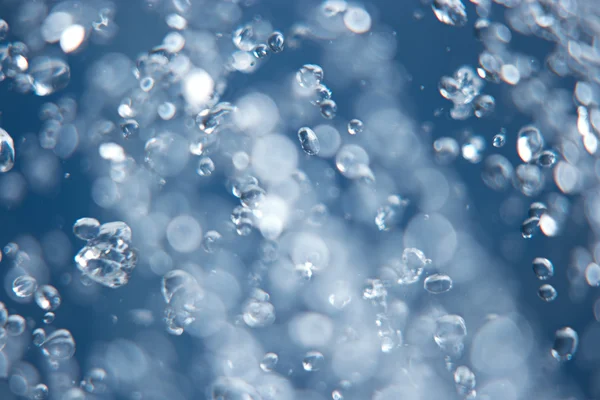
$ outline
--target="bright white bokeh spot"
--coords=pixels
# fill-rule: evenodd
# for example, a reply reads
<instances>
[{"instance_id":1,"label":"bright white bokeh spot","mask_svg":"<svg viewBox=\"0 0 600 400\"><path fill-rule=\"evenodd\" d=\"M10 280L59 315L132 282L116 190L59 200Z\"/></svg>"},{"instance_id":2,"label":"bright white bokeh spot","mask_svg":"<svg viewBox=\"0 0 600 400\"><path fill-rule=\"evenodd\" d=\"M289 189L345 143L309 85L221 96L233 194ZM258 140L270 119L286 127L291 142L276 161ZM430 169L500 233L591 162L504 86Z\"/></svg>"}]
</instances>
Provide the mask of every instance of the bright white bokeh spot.
<instances>
[{"instance_id":1,"label":"bright white bokeh spot","mask_svg":"<svg viewBox=\"0 0 600 400\"><path fill-rule=\"evenodd\" d=\"M360 34L368 32L370 30L372 21L370 15L367 11L362 8L356 7L349 7L345 13L343 18L345 26L352 32Z\"/></svg>"},{"instance_id":2,"label":"bright white bokeh spot","mask_svg":"<svg viewBox=\"0 0 600 400\"><path fill-rule=\"evenodd\" d=\"M307 348L317 348L326 346L332 338L334 325L331 319L324 315L312 312L308 312L306 313L300 314L293 318L288 325L288 329L291 339L295 342Z\"/></svg>"},{"instance_id":3,"label":"bright white bokeh spot","mask_svg":"<svg viewBox=\"0 0 600 400\"><path fill-rule=\"evenodd\" d=\"M274 101L268 96L264 94L255 92L247 95L239 99L237 103L238 111L234 115L234 121L238 128L246 134L255 135L263 135L272 132L279 120L279 113L278 108Z\"/></svg>"},{"instance_id":4,"label":"bright white bokeh spot","mask_svg":"<svg viewBox=\"0 0 600 400\"><path fill-rule=\"evenodd\" d=\"M188 104L194 108L198 108L207 103L210 99L214 90L214 81L210 75L203 69L194 69L188 73L183 82L183 95Z\"/></svg>"},{"instance_id":5,"label":"bright white bokeh spot","mask_svg":"<svg viewBox=\"0 0 600 400\"><path fill-rule=\"evenodd\" d=\"M65 29L62 33L60 37L60 46L64 53L70 53L78 49L84 41L86 34L85 28L82 25L74 24Z\"/></svg>"},{"instance_id":6,"label":"bright white bokeh spot","mask_svg":"<svg viewBox=\"0 0 600 400\"><path fill-rule=\"evenodd\" d=\"M263 181L273 183L282 182L292 174L297 167L298 161L298 152L297 147L291 140L284 136L272 134L260 138L256 141L253 147L251 156L253 168L258 178Z\"/></svg>"},{"instance_id":7,"label":"bright white bokeh spot","mask_svg":"<svg viewBox=\"0 0 600 400\"><path fill-rule=\"evenodd\" d=\"M59 11L50 14L44 21L41 26L40 31L43 38L46 42L51 43L55 43L59 41L64 31L74 24L73 17L70 13Z\"/></svg>"},{"instance_id":8,"label":"bright white bokeh spot","mask_svg":"<svg viewBox=\"0 0 600 400\"><path fill-rule=\"evenodd\" d=\"M199 248L202 240L202 230L198 222L191 215L182 215L172 219L167 228L166 233L167 239L172 248L181 253L189 253Z\"/></svg>"}]
</instances>

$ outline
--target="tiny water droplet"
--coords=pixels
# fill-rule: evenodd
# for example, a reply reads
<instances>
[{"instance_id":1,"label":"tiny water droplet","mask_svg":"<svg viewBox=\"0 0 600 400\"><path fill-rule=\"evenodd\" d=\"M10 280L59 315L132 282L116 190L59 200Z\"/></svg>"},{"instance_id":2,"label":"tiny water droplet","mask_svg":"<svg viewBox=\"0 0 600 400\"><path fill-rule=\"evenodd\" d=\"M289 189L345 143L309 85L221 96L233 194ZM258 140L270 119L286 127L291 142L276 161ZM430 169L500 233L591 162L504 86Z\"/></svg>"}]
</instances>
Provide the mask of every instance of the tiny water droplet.
<instances>
[{"instance_id":1,"label":"tiny water droplet","mask_svg":"<svg viewBox=\"0 0 600 400\"><path fill-rule=\"evenodd\" d=\"M506 142L506 137L505 133L497 133L493 138L493 146L497 148L500 148L504 146Z\"/></svg>"},{"instance_id":2,"label":"tiny water droplet","mask_svg":"<svg viewBox=\"0 0 600 400\"><path fill-rule=\"evenodd\" d=\"M55 314L52 312L47 312L43 317L43 322L46 324L50 324L54 321L55 317Z\"/></svg>"},{"instance_id":3,"label":"tiny water droplet","mask_svg":"<svg viewBox=\"0 0 600 400\"><path fill-rule=\"evenodd\" d=\"M259 44L253 49L253 53L256 58L259 59L265 58L269 53L269 47L265 44Z\"/></svg>"},{"instance_id":4,"label":"tiny water droplet","mask_svg":"<svg viewBox=\"0 0 600 400\"><path fill-rule=\"evenodd\" d=\"M213 161L210 157L204 156L199 159L198 164L196 171L198 175L205 177L209 176L214 172L215 168L214 162Z\"/></svg>"},{"instance_id":5,"label":"tiny water droplet","mask_svg":"<svg viewBox=\"0 0 600 400\"><path fill-rule=\"evenodd\" d=\"M124 138L128 138L137 134L139 130L139 124L136 120L132 119L128 119L124 121L123 121L120 126Z\"/></svg>"},{"instance_id":6,"label":"tiny water droplet","mask_svg":"<svg viewBox=\"0 0 600 400\"><path fill-rule=\"evenodd\" d=\"M311 64L306 64L297 71L296 76L296 80L298 84L302 87L307 88L314 88L318 86L322 81L324 76L323 69L319 65Z\"/></svg>"},{"instance_id":7,"label":"tiny water droplet","mask_svg":"<svg viewBox=\"0 0 600 400\"><path fill-rule=\"evenodd\" d=\"M556 163L557 159L557 156L555 152L551 150L545 150L540 153L537 160L538 165L545 168L549 168L553 167Z\"/></svg>"},{"instance_id":8,"label":"tiny water droplet","mask_svg":"<svg viewBox=\"0 0 600 400\"><path fill-rule=\"evenodd\" d=\"M42 328L38 328L33 331L32 336L32 341L35 346L39 347L42 345L46 338L46 333L44 329Z\"/></svg>"}]
</instances>

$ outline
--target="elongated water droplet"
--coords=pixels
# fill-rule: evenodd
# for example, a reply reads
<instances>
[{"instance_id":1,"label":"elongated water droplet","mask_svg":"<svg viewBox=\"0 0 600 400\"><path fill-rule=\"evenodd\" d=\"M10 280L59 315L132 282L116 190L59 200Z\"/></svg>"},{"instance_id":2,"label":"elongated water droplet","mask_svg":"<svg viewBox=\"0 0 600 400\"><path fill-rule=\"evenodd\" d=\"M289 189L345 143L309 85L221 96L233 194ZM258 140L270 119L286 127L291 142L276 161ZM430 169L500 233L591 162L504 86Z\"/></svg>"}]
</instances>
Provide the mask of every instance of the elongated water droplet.
<instances>
[{"instance_id":1,"label":"elongated water droplet","mask_svg":"<svg viewBox=\"0 0 600 400\"><path fill-rule=\"evenodd\" d=\"M467 16L465 7L461 0L433 0L432 8L438 20L443 23L449 25L461 27L467 23Z\"/></svg>"},{"instance_id":2,"label":"elongated water droplet","mask_svg":"<svg viewBox=\"0 0 600 400\"><path fill-rule=\"evenodd\" d=\"M264 327L272 324L275 320L275 310L272 304L267 301L260 301L255 299L251 299L246 302L243 308L243 320L250 328Z\"/></svg>"},{"instance_id":3,"label":"elongated water droplet","mask_svg":"<svg viewBox=\"0 0 600 400\"><path fill-rule=\"evenodd\" d=\"M541 280L546 280L550 278L554 275L554 269L553 265L549 259L538 257L533 260L533 270L537 278Z\"/></svg>"},{"instance_id":4,"label":"elongated water droplet","mask_svg":"<svg viewBox=\"0 0 600 400\"><path fill-rule=\"evenodd\" d=\"M538 128L532 125L529 125L522 128L519 132L517 138L517 152L522 160L527 163L535 159L542 150L544 143L543 138Z\"/></svg>"},{"instance_id":5,"label":"elongated water droplet","mask_svg":"<svg viewBox=\"0 0 600 400\"><path fill-rule=\"evenodd\" d=\"M306 154L311 155L317 155L320 150L320 144L318 139L314 131L307 127L301 127L298 132L298 137L302 148Z\"/></svg>"},{"instance_id":6,"label":"elongated water droplet","mask_svg":"<svg viewBox=\"0 0 600 400\"><path fill-rule=\"evenodd\" d=\"M475 375L469 367L465 366L458 366L453 374L458 394L464 395L468 393L475 388L476 384L476 380Z\"/></svg>"},{"instance_id":7,"label":"elongated water droplet","mask_svg":"<svg viewBox=\"0 0 600 400\"><path fill-rule=\"evenodd\" d=\"M464 340L467 334L466 324L463 318L458 315L451 314L440 317L436 321L436 326L434 336L434 340L443 352L448 355L460 355L464 347Z\"/></svg>"},{"instance_id":8,"label":"elongated water droplet","mask_svg":"<svg viewBox=\"0 0 600 400\"><path fill-rule=\"evenodd\" d=\"M546 284L539 286L538 292L538 296L544 301L549 302L555 300L557 296L557 291L552 285Z\"/></svg>"},{"instance_id":9,"label":"elongated water droplet","mask_svg":"<svg viewBox=\"0 0 600 400\"><path fill-rule=\"evenodd\" d=\"M434 294L438 294L446 292L452 289L453 285L452 279L448 276L443 274L435 274L427 277L424 281L424 288L430 293Z\"/></svg>"},{"instance_id":10,"label":"elongated water droplet","mask_svg":"<svg viewBox=\"0 0 600 400\"><path fill-rule=\"evenodd\" d=\"M0 173L8 172L13 168L15 160L15 152L14 143L12 138L4 129L0 128Z\"/></svg>"},{"instance_id":11,"label":"elongated water droplet","mask_svg":"<svg viewBox=\"0 0 600 400\"><path fill-rule=\"evenodd\" d=\"M79 238L83 240L90 240L94 238L98 235L100 227L100 223L97 219L91 218L81 218L76 221L73 226L73 233Z\"/></svg>"},{"instance_id":12,"label":"elongated water droplet","mask_svg":"<svg viewBox=\"0 0 600 400\"><path fill-rule=\"evenodd\" d=\"M12 285L12 289L16 296L22 298L28 298L32 296L37 288L37 283L36 279L29 275L21 275L14 280Z\"/></svg>"},{"instance_id":13,"label":"elongated water droplet","mask_svg":"<svg viewBox=\"0 0 600 400\"><path fill-rule=\"evenodd\" d=\"M553 346L551 350L551 354L556 360L561 361L566 361L571 360L576 352L578 347L578 343L579 339L576 331L569 327L565 327L558 329L555 333L555 337Z\"/></svg>"},{"instance_id":14,"label":"elongated water droplet","mask_svg":"<svg viewBox=\"0 0 600 400\"><path fill-rule=\"evenodd\" d=\"M46 338L46 333L44 329L42 328L38 328L33 331L32 336L32 341L35 346L39 347L42 345Z\"/></svg>"}]
</instances>

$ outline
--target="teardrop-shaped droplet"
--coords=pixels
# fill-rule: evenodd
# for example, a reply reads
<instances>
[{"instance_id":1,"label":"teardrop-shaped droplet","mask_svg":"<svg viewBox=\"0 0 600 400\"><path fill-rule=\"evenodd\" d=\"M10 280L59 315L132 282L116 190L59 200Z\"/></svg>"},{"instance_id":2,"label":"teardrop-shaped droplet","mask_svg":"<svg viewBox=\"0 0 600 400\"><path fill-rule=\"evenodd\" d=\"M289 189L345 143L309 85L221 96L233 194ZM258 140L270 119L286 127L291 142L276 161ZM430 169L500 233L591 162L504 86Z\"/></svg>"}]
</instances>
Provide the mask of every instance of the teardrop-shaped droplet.
<instances>
[{"instance_id":1,"label":"teardrop-shaped droplet","mask_svg":"<svg viewBox=\"0 0 600 400\"><path fill-rule=\"evenodd\" d=\"M320 150L320 144L318 139L314 131L307 127L301 127L298 132L298 137L302 148L305 153L309 155L317 155Z\"/></svg>"}]
</instances>

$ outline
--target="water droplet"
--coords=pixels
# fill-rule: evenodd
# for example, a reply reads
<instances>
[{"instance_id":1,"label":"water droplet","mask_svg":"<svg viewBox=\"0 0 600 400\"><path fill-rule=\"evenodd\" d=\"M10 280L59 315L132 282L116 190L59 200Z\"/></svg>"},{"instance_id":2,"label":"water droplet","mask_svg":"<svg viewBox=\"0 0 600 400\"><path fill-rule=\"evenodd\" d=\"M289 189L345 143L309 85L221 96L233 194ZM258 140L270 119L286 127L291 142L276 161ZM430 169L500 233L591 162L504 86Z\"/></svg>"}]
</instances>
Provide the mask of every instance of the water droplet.
<instances>
[{"instance_id":1,"label":"water droplet","mask_svg":"<svg viewBox=\"0 0 600 400\"><path fill-rule=\"evenodd\" d=\"M44 329L42 328L38 328L33 331L32 336L32 341L35 346L40 347L44 342L46 338L46 333Z\"/></svg>"},{"instance_id":2,"label":"water droplet","mask_svg":"<svg viewBox=\"0 0 600 400\"><path fill-rule=\"evenodd\" d=\"M132 119L128 119L124 121L123 121L120 126L124 138L128 138L135 135L139 132L139 124L136 120Z\"/></svg>"},{"instance_id":3,"label":"water droplet","mask_svg":"<svg viewBox=\"0 0 600 400\"><path fill-rule=\"evenodd\" d=\"M206 232L203 238L202 245L204 250L208 253L214 253L219 249L222 244L222 236L219 232L212 230Z\"/></svg>"},{"instance_id":4,"label":"water droplet","mask_svg":"<svg viewBox=\"0 0 600 400\"><path fill-rule=\"evenodd\" d=\"M243 320L250 328L264 327L272 324L275 320L275 310L272 304L266 301L259 301L255 299L251 299L246 302L243 308Z\"/></svg>"},{"instance_id":5,"label":"water droplet","mask_svg":"<svg viewBox=\"0 0 600 400\"><path fill-rule=\"evenodd\" d=\"M105 392L107 387L106 381L107 379L107 374L105 370L101 368L92 368L87 374L81 384L82 389L89 393L100 394Z\"/></svg>"},{"instance_id":6,"label":"water droplet","mask_svg":"<svg viewBox=\"0 0 600 400\"><path fill-rule=\"evenodd\" d=\"M317 155L320 150L320 144L318 139L316 135L313 130L307 127L301 127L298 132L298 137L302 148L306 154L311 155Z\"/></svg>"},{"instance_id":7,"label":"water droplet","mask_svg":"<svg viewBox=\"0 0 600 400\"><path fill-rule=\"evenodd\" d=\"M368 279L363 289L363 299L369 300L375 304L379 304L385 302L387 295L387 290L384 285L382 281L378 279Z\"/></svg>"},{"instance_id":8,"label":"water droplet","mask_svg":"<svg viewBox=\"0 0 600 400\"><path fill-rule=\"evenodd\" d=\"M494 112L495 106L495 100L493 96L487 95L479 95L474 99L473 103L473 107L474 113L477 118L482 118L486 117L490 115Z\"/></svg>"},{"instance_id":9,"label":"water droplet","mask_svg":"<svg viewBox=\"0 0 600 400\"><path fill-rule=\"evenodd\" d=\"M538 166L531 164L520 164L515 171L516 180L515 185L521 192L527 196L534 196L540 193L544 185L544 177L541 170Z\"/></svg>"},{"instance_id":10,"label":"water droplet","mask_svg":"<svg viewBox=\"0 0 600 400\"><path fill-rule=\"evenodd\" d=\"M528 239L532 237L539 229L539 223L540 219L536 217L530 217L524 221L521 227L521 233L523 238Z\"/></svg>"},{"instance_id":11,"label":"water droplet","mask_svg":"<svg viewBox=\"0 0 600 400\"><path fill-rule=\"evenodd\" d=\"M306 354L302 362L303 367L305 371L313 372L318 371L324 366L324 356L320 352L316 351L310 351L306 353Z\"/></svg>"},{"instance_id":12,"label":"water droplet","mask_svg":"<svg viewBox=\"0 0 600 400\"><path fill-rule=\"evenodd\" d=\"M345 145L339 149L336 155L336 167L344 176L350 179L356 179L361 177L361 170L369 164L369 157L366 151L360 146L350 144L352 145Z\"/></svg>"},{"instance_id":13,"label":"water droplet","mask_svg":"<svg viewBox=\"0 0 600 400\"><path fill-rule=\"evenodd\" d=\"M205 109L198 113L195 120L198 127L204 134L210 135L218 131L219 128L228 124L231 116L237 111L237 107L228 102L220 102L213 107ZM212 141L216 140L213 136Z\"/></svg>"},{"instance_id":14,"label":"water droplet","mask_svg":"<svg viewBox=\"0 0 600 400\"><path fill-rule=\"evenodd\" d=\"M26 321L21 315L13 314L8 317L6 323L5 328L9 336L16 336L21 335L24 331L26 327Z\"/></svg>"},{"instance_id":15,"label":"water droplet","mask_svg":"<svg viewBox=\"0 0 600 400\"><path fill-rule=\"evenodd\" d=\"M15 160L15 152L14 143L12 138L4 129L0 128L0 173L8 172L13 168Z\"/></svg>"},{"instance_id":16,"label":"water droplet","mask_svg":"<svg viewBox=\"0 0 600 400\"><path fill-rule=\"evenodd\" d=\"M265 58L269 53L269 47L265 44L259 44L254 48L253 53L256 58L259 59Z\"/></svg>"},{"instance_id":17,"label":"water droplet","mask_svg":"<svg viewBox=\"0 0 600 400\"><path fill-rule=\"evenodd\" d=\"M555 288L551 285L547 284L544 284L539 287L538 292L538 296L543 300L547 302L549 302L555 300L557 296L557 292Z\"/></svg>"},{"instance_id":18,"label":"water droplet","mask_svg":"<svg viewBox=\"0 0 600 400\"><path fill-rule=\"evenodd\" d=\"M460 149L458 143L454 138L448 137L441 137L443 138L436 139L433 145L437 162L441 164L448 164L455 160L459 153Z\"/></svg>"},{"instance_id":19,"label":"water droplet","mask_svg":"<svg viewBox=\"0 0 600 400\"><path fill-rule=\"evenodd\" d=\"M522 160L527 163L535 159L542 150L544 144L544 140L538 128L532 125L528 125L520 129L517 138L517 152Z\"/></svg>"},{"instance_id":20,"label":"water droplet","mask_svg":"<svg viewBox=\"0 0 600 400\"><path fill-rule=\"evenodd\" d=\"M512 165L505 157L498 154L494 154L486 158L481 176L484 183L490 188L494 190L499 191L506 189L510 184L512 180L514 172Z\"/></svg>"},{"instance_id":21,"label":"water droplet","mask_svg":"<svg viewBox=\"0 0 600 400\"><path fill-rule=\"evenodd\" d=\"M324 84L320 84L316 86L315 91L315 97L311 99L311 104L315 105L320 105L323 101L331 99L332 95L332 91L325 85Z\"/></svg>"},{"instance_id":22,"label":"water droplet","mask_svg":"<svg viewBox=\"0 0 600 400\"><path fill-rule=\"evenodd\" d=\"M36 279L29 275L21 275L14 280L12 285L12 289L16 296L22 298L27 298L31 297L37 288L37 283Z\"/></svg>"},{"instance_id":23,"label":"water droplet","mask_svg":"<svg viewBox=\"0 0 600 400\"><path fill-rule=\"evenodd\" d=\"M467 334L467 328L464 320L460 315L448 314L437 319L435 328L434 339L438 346L448 355L460 355L464 347L464 340Z\"/></svg>"},{"instance_id":24,"label":"water droplet","mask_svg":"<svg viewBox=\"0 0 600 400\"><path fill-rule=\"evenodd\" d=\"M468 393L475 388L476 384L476 380L475 375L469 367L465 366L460 366L455 369L454 375L454 379L458 393L463 395Z\"/></svg>"},{"instance_id":25,"label":"water droplet","mask_svg":"<svg viewBox=\"0 0 600 400\"><path fill-rule=\"evenodd\" d=\"M42 322L43 320L44 324L50 324L54 321L55 317L55 314L52 312L47 312L43 317Z\"/></svg>"},{"instance_id":26,"label":"water droplet","mask_svg":"<svg viewBox=\"0 0 600 400\"><path fill-rule=\"evenodd\" d=\"M140 79L140 87L144 92L148 92L152 90L155 84L155 81L153 77L149 76L146 76Z\"/></svg>"},{"instance_id":27,"label":"water droplet","mask_svg":"<svg viewBox=\"0 0 600 400\"><path fill-rule=\"evenodd\" d=\"M296 80L298 84L302 87L307 88L316 88L320 84L323 79L324 75L323 70L319 65L311 64L306 64L297 71L296 76Z\"/></svg>"},{"instance_id":28,"label":"water droplet","mask_svg":"<svg viewBox=\"0 0 600 400\"><path fill-rule=\"evenodd\" d=\"M408 201L396 195L392 195L387 198L386 204L378 208L375 217L375 223L379 231L387 231L393 228L399 224L402 218L405 209L408 204Z\"/></svg>"},{"instance_id":29,"label":"water droplet","mask_svg":"<svg viewBox=\"0 0 600 400\"><path fill-rule=\"evenodd\" d=\"M546 168L550 168L554 166L557 160L557 156L555 152L551 150L545 150L540 153L537 159L537 162L539 166Z\"/></svg>"},{"instance_id":30,"label":"water droplet","mask_svg":"<svg viewBox=\"0 0 600 400\"><path fill-rule=\"evenodd\" d=\"M364 125L362 121L358 119L352 119L348 124L347 129L349 134L353 135L357 134L362 133L363 129L364 129Z\"/></svg>"},{"instance_id":31,"label":"water droplet","mask_svg":"<svg viewBox=\"0 0 600 400\"><path fill-rule=\"evenodd\" d=\"M533 270L537 278L541 280L546 280L550 278L554 275L554 268L552 262L546 258L538 257L533 260Z\"/></svg>"},{"instance_id":32,"label":"water droplet","mask_svg":"<svg viewBox=\"0 0 600 400\"><path fill-rule=\"evenodd\" d=\"M547 212L547 208L545 204L540 202L535 202L530 205L528 213L529 217L535 217L540 218Z\"/></svg>"},{"instance_id":33,"label":"water droplet","mask_svg":"<svg viewBox=\"0 0 600 400\"><path fill-rule=\"evenodd\" d=\"M403 285L413 284L419 280L425 266L432 262L428 259L421 250L414 248L405 248L403 252L401 261L396 259L391 260L387 266L388 266L397 273L397 283Z\"/></svg>"},{"instance_id":34,"label":"water droplet","mask_svg":"<svg viewBox=\"0 0 600 400\"><path fill-rule=\"evenodd\" d=\"M243 206L251 209L255 209L259 207L259 206L264 200L266 193L260 186L256 185L251 185L244 188L243 192L241 193L240 200Z\"/></svg>"},{"instance_id":35,"label":"water droplet","mask_svg":"<svg viewBox=\"0 0 600 400\"><path fill-rule=\"evenodd\" d=\"M483 153L485 149L485 140L480 136L472 136L467 139L462 146L462 155L464 159L472 163L479 163L483 157Z\"/></svg>"},{"instance_id":36,"label":"water droplet","mask_svg":"<svg viewBox=\"0 0 600 400\"><path fill-rule=\"evenodd\" d=\"M45 384L41 383L39 383L32 388L30 396L31 400L44 400L48 398L49 392L48 388Z\"/></svg>"},{"instance_id":37,"label":"water droplet","mask_svg":"<svg viewBox=\"0 0 600 400\"><path fill-rule=\"evenodd\" d=\"M446 292L453 288L453 284L452 280L449 276L442 274L435 274L427 277L424 281L424 288L430 293L434 294L438 294Z\"/></svg>"},{"instance_id":38,"label":"water droplet","mask_svg":"<svg viewBox=\"0 0 600 400\"><path fill-rule=\"evenodd\" d=\"M68 64L61 59L42 56L33 59L31 63L28 71L33 81L32 86L36 95L41 96L46 96L64 88L68 85L70 78L70 69Z\"/></svg>"},{"instance_id":39,"label":"water droplet","mask_svg":"<svg viewBox=\"0 0 600 400\"><path fill-rule=\"evenodd\" d=\"M75 342L70 332L64 329L59 329L48 336L42 346L42 353L52 361L56 361L69 359L74 355L76 346L75 347Z\"/></svg>"},{"instance_id":40,"label":"water droplet","mask_svg":"<svg viewBox=\"0 0 600 400\"><path fill-rule=\"evenodd\" d=\"M284 37L282 33L277 31L275 31L268 37L267 42L269 49L274 53L279 53L283 51L284 49Z\"/></svg>"},{"instance_id":41,"label":"water droplet","mask_svg":"<svg viewBox=\"0 0 600 400\"><path fill-rule=\"evenodd\" d=\"M344 400L343 394L339 390L336 390L332 391L332 400Z\"/></svg>"},{"instance_id":42,"label":"water droplet","mask_svg":"<svg viewBox=\"0 0 600 400\"><path fill-rule=\"evenodd\" d=\"M79 238L83 240L90 240L94 238L99 234L100 224L98 220L93 218L81 218L76 221L73 226L73 233Z\"/></svg>"},{"instance_id":43,"label":"water droplet","mask_svg":"<svg viewBox=\"0 0 600 400\"><path fill-rule=\"evenodd\" d=\"M161 283L161 292L166 303L169 304L177 292L180 291L184 294L186 292L195 290L198 284L194 277L188 272L178 269L167 272L163 277Z\"/></svg>"},{"instance_id":44,"label":"water droplet","mask_svg":"<svg viewBox=\"0 0 600 400\"><path fill-rule=\"evenodd\" d=\"M246 51L251 51L257 44L257 33L253 24L252 23L248 23L239 27L234 31L232 36L232 40L234 44L239 50Z\"/></svg>"},{"instance_id":45,"label":"water droplet","mask_svg":"<svg viewBox=\"0 0 600 400\"><path fill-rule=\"evenodd\" d=\"M506 137L505 133L501 133L503 132L496 134L493 138L493 146L497 148L500 148L504 146L506 142Z\"/></svg>"},{"instance_id":46,"label":"water droplet","mask_svg":"<svg viewBox=\"0 0 600 400\"><path fill-rule=\"evenodd\" d=\"M278 362L279 358L277 354L276 353L272 353L270 352L265 354L261 362L260 363L260 367L263 371L267 372L271 372L275 367Z\"/></svg>"},{"instance_id":47,"label":"water droplet","mask_svg":"<svg viewBox=\"0 0 600 400\"><path fill-rule=\"evenodd\" d=\"M589 263L585 270L585 278L587 283L592 287L596 287L600 286L600 265L599 265L595 263Z\"/></svg>"},{"instance_id":48,"label":"water droplet","mask_svg":"<svg viewBox=\"0 0 600 400\"><path fill-rule=\"evenodd\" d=\"M8 313L5 305L3 304L5 303L0 302L0 327L2 327L6 324L8 316Z\"/></svg>"},{"instance_id":49,"label":"water droplet","mask_svg":"<svg viewBox=\"0 0 600 400\"><path fill-rule=\"evenodd\" d=\"M329 99L325 100L323 100L320 104L320 111L322 116L327 119L331 119L335 118L337 111L337 105L333 100Z\"/></svg>"},{"instance_id":50,"label":"water droplet","mask_svg":"<svg viewBox=\"0 0 600 400\"><path fill-rule=\"evenodd\" d=\"M435 15L440 22L449 25L461 27L467 23L467 16L465 7L461 0L434 0L432 6Z\"/></svg>"},{"instance_id":51,"label":"water droplet","mask_svg":"<svg viewBox=\"0 0 600 400\"><path fill-rule=\"evenodd\" d=\"M204 156L206 157L201 157L198 162L198 165L196 171L200 176L209 176L214 172L215 168L215 167L214 163L210 157Z\"/></svg>"},{"instance_id":52,"label":"water droplet","mask_svg":"<svg viewBox=\"0 0 600 400\"><path fill-rule=\"evenodd\" d=\"M162 102L157 108L157 112L159 116L162 120L170 120L175 116L177 109L175 105L171 102Z\"/></svg>"},{"instance_id":53,"label":"water droplet","mask_svg":"<svg viewBox=\"0 0 600 400\"><path fill-rule=\"evenodd\" d=\"M576 331L569 327L564 327L555 331L555 337L553 346L551 350L551 354L556 360L561 361L567 361L572 359L577 350L579 340L578 335Z\"/></svg>"},{"instance_id":54,"label":"water droplet","mask_svg":"<svg viewBox=\"0 0 600 400\"><path fill-rule=\"evenodd\" d=\"M9 25L4 19L0 19L0 41L6 39L10 29Z\"/></svg>"},{"instance_id":55,"label":"water droplet","mask_svg":"<svg viewBox=\"0 0 600 400\"><path fill-rule=\"evenodd\" d=\"M57 289L53 286L49 285L41 285L35 293L35 300L37 305L42 309L46 311L55 310L61 305L61 298L60 294Z\"/></svg>"}]
</instances>

